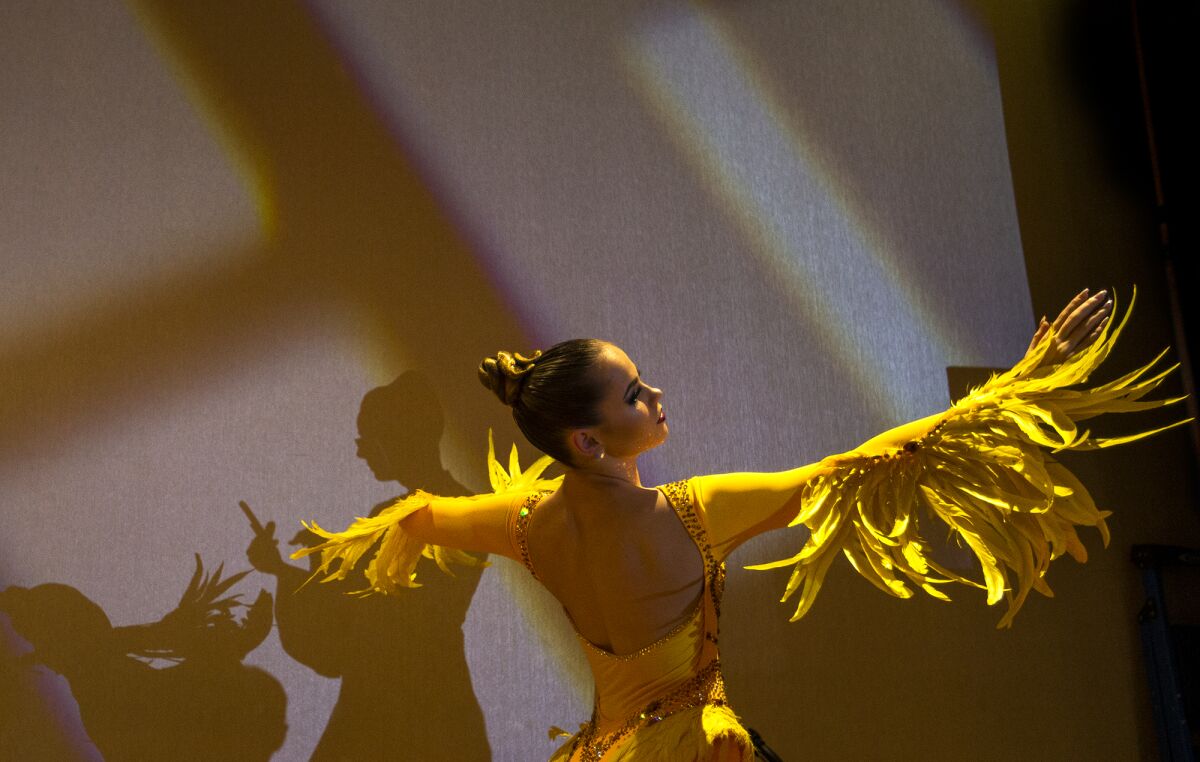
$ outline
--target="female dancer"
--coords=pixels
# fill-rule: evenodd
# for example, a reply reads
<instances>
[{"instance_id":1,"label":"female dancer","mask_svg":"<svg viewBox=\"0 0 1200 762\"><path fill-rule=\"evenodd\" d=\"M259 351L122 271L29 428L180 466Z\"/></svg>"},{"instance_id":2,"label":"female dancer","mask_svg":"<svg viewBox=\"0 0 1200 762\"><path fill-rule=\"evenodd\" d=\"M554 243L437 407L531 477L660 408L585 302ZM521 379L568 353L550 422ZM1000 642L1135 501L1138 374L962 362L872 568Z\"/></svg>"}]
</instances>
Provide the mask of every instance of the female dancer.
<instances>
[{"instance_id":1,"label":"female dancer","mask_svg":"<svg viewBox=\"0 0 1200 762\"><path fill-rule=\"evenodd\" d=\"M1080 483L1038 447L1088 449L1150 434L1101 441L1075 428L1073 421L1105 412L1144 409L1174 400L1136 401L1160 383L1165 373L1142 379L1151 366L1092 390L1062 388L1082 381L1103 360L1121 328L1110 333L1111 298L1085 291L1075 297L1052 324L1043 319L1023 361L943 412L891 430L850 452L782 473L705 475L649 489L641 483L637 457L668 439L663 391L648 384L622 349L600 340L568 340L530 358L502 352L482 363L480 380L511 408L517 424L532 444L563 465L566 473L556 480L539 479L548 457L521 474L514 451L508 474L488 453L494 494L449 499L415 491L373 519L361 519L341 534L310 527L328 541L306 552L322 553L321 572L340 579L382 538L378 552L365 571L372 592L415 586L415 566L421 554L438 562L478 563L465 549L518 559L558 599L577 633L596 681L593 717L561 746L552 760L751 760L755 753L750 737L726 702L718 656L718 624L726 558L738 545L763 532L803 522L812 532L798 556L761 567L795 565L786 595L801 593L794 620L807 611L834 556L843 552L858 571L887 593L908 598L911 583L942 599L938 586L954 581L987 589L989 604L1007 597L1010 609L1000 624L1008 625L1030 589L1049 592L1043 577L1050 560L1065 552L1084 558L1074 525L1096 525L1108 541L1103 516ZM973 582L931 561L917 523L941 520L966 543L980 560L985 582Z\"/></svg>"}]
</instances>

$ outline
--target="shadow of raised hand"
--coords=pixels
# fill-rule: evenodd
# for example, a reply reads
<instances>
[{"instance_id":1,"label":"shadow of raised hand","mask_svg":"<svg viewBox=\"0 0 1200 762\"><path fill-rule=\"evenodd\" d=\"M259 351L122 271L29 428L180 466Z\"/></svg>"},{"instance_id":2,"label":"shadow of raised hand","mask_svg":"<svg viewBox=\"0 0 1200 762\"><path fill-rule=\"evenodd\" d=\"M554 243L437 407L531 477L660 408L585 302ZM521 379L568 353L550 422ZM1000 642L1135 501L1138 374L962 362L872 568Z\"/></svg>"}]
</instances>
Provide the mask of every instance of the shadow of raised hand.
<instances>
[{"instance_id":1,"label":"shadow of raised hand","mask_svg":"<svg viewBox=\"0 0 1200 762\"><path fill-rule=\"evenodd\" d=\"M21 660L27 669L43 666L63 676L69 684L87 733L106 760L184 759L268 759L283 744L286 698L277 680L265 671L242 664L243 657L263 640L271 626L271 595L264 590L249 607L239 602L238 595L222 597L245 573L221 580L221 568L207 576L197 555L196 570L178 606L154 623L113 627L104 611L76 589L53 582L29 588L11 587L0 592L0 612L7 615L15 632L33 647ZM247 607L247 616L239 623L232 612Z\"/></svg>"}]
</instances>

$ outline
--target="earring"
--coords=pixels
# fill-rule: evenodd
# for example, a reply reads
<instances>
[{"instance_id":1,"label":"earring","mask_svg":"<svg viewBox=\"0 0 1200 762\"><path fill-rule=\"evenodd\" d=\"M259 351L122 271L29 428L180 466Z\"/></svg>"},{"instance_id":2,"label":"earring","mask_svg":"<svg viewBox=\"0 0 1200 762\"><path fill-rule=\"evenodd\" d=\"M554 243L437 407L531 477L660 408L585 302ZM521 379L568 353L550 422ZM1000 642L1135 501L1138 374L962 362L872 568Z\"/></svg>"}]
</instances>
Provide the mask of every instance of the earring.
<instances>
[{"instance_id":1,"label":"earring","mask_svg":"<svg viewBox=\"0 0 1200 762\"><path fill-rule=\"evenodd\" d=\"M596 459L602 459L606 456L605 455L604 451L601 449L596 456Z\"/></svg>"}]
</instances>

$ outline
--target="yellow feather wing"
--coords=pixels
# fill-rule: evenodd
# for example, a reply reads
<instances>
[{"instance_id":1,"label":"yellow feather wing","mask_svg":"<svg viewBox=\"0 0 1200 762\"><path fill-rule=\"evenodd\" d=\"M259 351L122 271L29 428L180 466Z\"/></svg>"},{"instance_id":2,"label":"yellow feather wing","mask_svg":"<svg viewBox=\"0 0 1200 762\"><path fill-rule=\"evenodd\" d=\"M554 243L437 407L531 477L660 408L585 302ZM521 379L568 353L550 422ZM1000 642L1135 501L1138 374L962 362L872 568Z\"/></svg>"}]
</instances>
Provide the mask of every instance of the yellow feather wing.
<instances>
[{"instance_id":1,"label":"yellow feather wing","mask_svg":"<svg viewBox=\"0 0 1200 762\"><path fill-rule=\"evenodd\" d=\"M1118 437L1098 438L1079 426L1080 421L1109 413L1134 412L1176 403L1183 397L1142 401L1176 366L1150 374L1165 352L1146 365L1108 383L1089 388L1082 386L1108 355L1130 316L1133 301L1116 327L1107 324L1097 342L1056 366L1037 368L1054 337L1050 331L1028 356L1007 372L997 374L956 402L918 439L874 452L854 451L825 459L829 467L804 485L800 511L791 525L804 524L812 531L801 552L789 558L748 567L752 569L794 567L782 600L799 594L793 622L810 610L833 558L841 553L862 576L891 596L910 597L906 579L938 599L949 600L937 586L955 582L986 589L989 606L1006 599L1009 607L997 627L1009 627L1031 589L1052 596L1044 577L1052 560L1066 553L1082 563L1088 556L1075 531L1078 526L1097 527L1106 546L1109 540L1106 517L1077 478L1050 455L1061 450L1089 450L1135 441L1189 421ZM918 531L918 520L945 526L977 559L984 579L979 583L940 567L926 556L927 544Z\"/></svg>"},{"instance_id":2,"label":"yellow feather wing","mask_svg":"<svg viewBox=\"0 0 1200 762\"><path fill-rule=\"evenodd\" d=\"M378 548L362 571L369 585L355 593L365 595L376 593L395 594L402 588L420 587L416 577L416 567L421 556L431 560L444 572L452 575L450 563L468 566L486 566L485 562L461 550L420 542L404 531L402 523L405 518L437 501L442 504L461 503L464 510L482 496L442 497L420 490L415 490L406 496L398 499L371 518L360 517L340 533L325 530L314 522L302 522L306 528L325 540L321 544L294 552L291 557L295 559L319 553L320 563L311 578L324 582L347 578L371 548ZM516 446L511 449L508 472L496 458L492 433L489 429L487 467L492 494L554 489L562 478L543 479L542 474L553 460L544 455L523 471L520 469Z\"/></svg>"}]
</instances>

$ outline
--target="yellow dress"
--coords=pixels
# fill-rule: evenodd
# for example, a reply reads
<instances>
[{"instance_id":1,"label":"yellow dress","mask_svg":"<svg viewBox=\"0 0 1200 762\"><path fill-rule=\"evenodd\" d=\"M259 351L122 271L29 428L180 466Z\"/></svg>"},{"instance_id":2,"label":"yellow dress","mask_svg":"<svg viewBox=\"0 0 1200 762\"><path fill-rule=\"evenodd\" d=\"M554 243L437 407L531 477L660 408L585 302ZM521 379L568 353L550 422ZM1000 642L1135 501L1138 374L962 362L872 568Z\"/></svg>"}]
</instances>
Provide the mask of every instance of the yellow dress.
<instances>
[{"instance_id":1,"label":"yellow dress","mask_svg":"<svg viewBox=\"0 0 1200 762\"><path fill-rule=\"evenodd\" d=\"M552 762L587 760L712 760L716 762L747 762L754 757L750 738L727 703L718 655L718 621L725 576L725 563L716 559L694 497L691 479L658 487L692 538L704 563L704 585L692 612L660 639L632 653L618 655L592 643L576 632L594 677L595 699L592 718L553 755ZM530 572L538 578L528 552L527 528L546 492L532 493L513 514L511 534L514 548ZM554 728L551 737L569 734Z\"/></svg>"},{"instance_id":2,"label":"yellow dress","mask_svg":"<svg viewBox=\"0 0 1200 762\"><path fill-rule=\"evenodd\" d=\"M998 627L1008 627L1031 589L1050 596L1045 577L1050 561L1066 552L1082 563L1087 554L1074 528L1094 525L1108 544L1105 516L1080 482L1050 454L1059 450L1107 447L1144 437L1187 421L1122 437L1096 438L1077 424L1100 414L1146 410L1183 399L1143 400L1175 367L1150 374L1158 359L1111 382L1086 388L1081 386L1104 360L1129 316L1115 328L1107 325L1097 342L1057 366L1038 367L1054 336L1049 332L1028 356L1006 373L996 375L945 411L890 430L855 449L787 472L704 475L660 487L704 558L704 590L692 615L660 640L630 655L613 655L579 637L596 682L594 717L556 751L552 760L752 760L753 752L747 734L726 702L718 658L717 627L726 556L739 543L766 529L803 525L809 530L796 556L748 568L794 567L783 599L799 594L793 621L808 612L835 557L843 554L857 572L888 594L909 598L915 587L944 600L943 585L959 583L986 590L988 603L1009 602ZM489 438L488 466L494 493L462 498L444 498L416 491L370 519L360 519L341 533L307 525L327 542L296 554L321 553L320 576L343 579L377 542L379 548L365 568L366 594L416 586L417 559L430 558L446 571L450 562L478 564L477 558L447 545L504 553L530 566L525 532L538 504L560 481L541 479L548 457L521 472L514 447L507 472L495 459ZM930 559L924 536L932 529L940 537L947 533L974 553L982 573L981 583L943 568Z\"/></svg>"}]
</instances>

